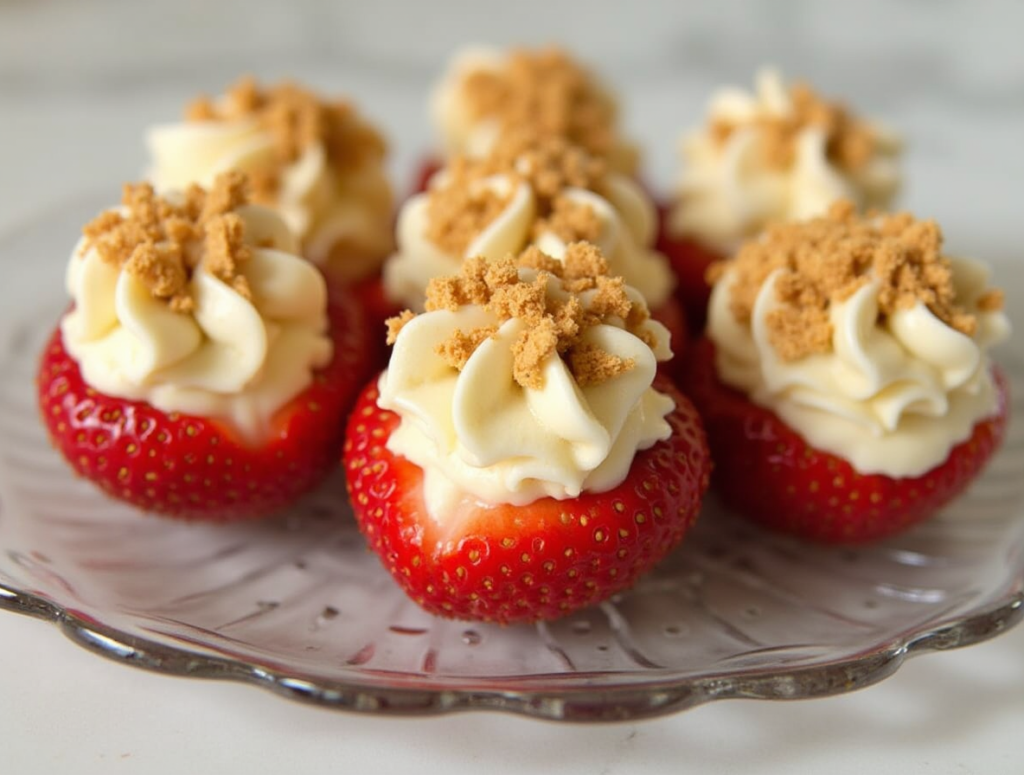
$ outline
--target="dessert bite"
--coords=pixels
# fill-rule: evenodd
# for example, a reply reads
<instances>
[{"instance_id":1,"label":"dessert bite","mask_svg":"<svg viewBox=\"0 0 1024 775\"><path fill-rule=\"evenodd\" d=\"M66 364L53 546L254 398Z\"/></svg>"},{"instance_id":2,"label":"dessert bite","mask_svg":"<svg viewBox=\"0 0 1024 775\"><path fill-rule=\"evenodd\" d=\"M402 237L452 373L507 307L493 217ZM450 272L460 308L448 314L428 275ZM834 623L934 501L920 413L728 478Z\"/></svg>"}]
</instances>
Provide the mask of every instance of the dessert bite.
<instances>
[{"instance_id":1,"label":"dessert bite","mask_svg":"<svg viewBox=\"0 0 1024 775\"><path fill-rule=\"evenodd\" d=\"M492 150L480 159L460 155L434 177L428 190L407 200L399 212L397 231L397 251L384 265L384 289L391 301L403 307L422 312L428 284L432 278L455 274L466 257L482 257L491 262L533 246L560 260L573 241L588 241L599 247L612 272L641 293L654 316L672 328L671 347L678 353L686 342L683 312L672 295L674 279L666 258L654 249L658 218L653 203L632 178L610 170L606 162L560 136L538 137L532 130L506 133Z\"/></svg>"},{"instance_id":2,"label":"dessert bite","mask_svg":"<svg viewBox=\"0 0 1024 775\"><path fill-rule=\"evenodd\" d=\"M1001 443L1007 421L1006 382L987 351L1010 334L1000 292L989 287L986 266L944 254L938 225L903 214L860 218L851 202L835 203L826 215L804 223L771 226L760 238L746 243L732 260L715 265L706 339L697 344L686 387L705 421L715 462L717 487L727 505L764 525L818 541L856 543L888 536L926 518L967 487Z\"/></svg>"},{"instance_id":3,"label":"dessert bite","mask_svg":"<svg viewBox=\"0 0 1024 775\"><path fill-rule=\"evenodd\" d=\"M467 259L456 276L432 280L422 315L407 311L389 322L394 347L388 369L364 390L350 419L343 458L352 502L359 526L394 578L417 604L440 616L507 623L553 619L597 602L629 586L673 548L695 520L711 469L701 422L691 404L666 380L657 380L657 360L669 357L666 328L650 318L640 293L606 273L608 266L596 246L573 242L559 261L530 246L516 259Z\"/></svg>"},{"instance_id":4,"label":"dessert bite","mask_svg":"<svg viewBox=\"0 0 1024 775\"><path fill-rule=\"evenodd\" d=\"M248 203L246 179L237 172L218 176L209 192L195 185L180 193L158 196L149 184L126 185L121 206L105 211L88 224L66 267L66 284L73 303L44 350L37 377L39 405L51 439L75 471L108 493L145 510L179 518L224 521L262 516L278 510L318 483L333 466L341 447L345 415L365 375L368 340L358 302L339 288L331 298L320 270L296 254L298 242L275 211Z\"/></svg>"},{"instance_id":5,"label":"dessert bite","mask_svg":"<svg viewBox=\"0 0 1024 775\"><path fill-rule=\"evenodd\" d=\"M786 87L777 71L760 71L753 95L737 89L724 89L712 98L705 124L683 136L681 147L683 166L676 193L666 213L660 247L668 255L680 280L679 290L696 329L703 324L709 290L703 274L712 262L730 256L742 241L760 233L770 223L803 220L824 214L832 203L840 199L852 201L860 211L889 208L900 186L898 163L900 143L891 132L850 112L843 104L827 100L802 82Z\"/></svg>"},{"instance_id":6,"label":"dessert bite","mask_svg":"<svg viewBox=\"0 0 1024 775\"><path fill-rule=\"evenodd\" d=\"M425 163L418 177L416 191L424 190L431 176L456 156L482 157L488 155L505 132L529 127L542 136L562 137L583 148L591 155L605 160L611 170L631 177L636 175L639 155L636 146L623 137L618 126L618 105L610 90L598 77L564 51L555 47L536 49L515 48L506 52L486 47L472 47L459 52L451 61L446 72L434 90L430 104L431 117L440 137L441 147L438 156Z\"/></svg>"},{"instance_id":7,"label":"dessert bite","mask_svg":"<svg viewBox=\"0 0 1024 775\"><path fill-rule=\"evenodd\" d=\"M386 147L382 136L347 101L327 100L292 82L264 87L251 78L243 78L219 98L199 97L186 108L184 121L152 127L146 138L151 157L149 177L159 192L184 189L192 183L209 187L217 175L230 169L247 173L252 181L252 201L275 208L300 240L302 254L339 280L352 284L378 275L381 263L393 247L393 197L384 166Z\"/></svg>"}]
</instances>

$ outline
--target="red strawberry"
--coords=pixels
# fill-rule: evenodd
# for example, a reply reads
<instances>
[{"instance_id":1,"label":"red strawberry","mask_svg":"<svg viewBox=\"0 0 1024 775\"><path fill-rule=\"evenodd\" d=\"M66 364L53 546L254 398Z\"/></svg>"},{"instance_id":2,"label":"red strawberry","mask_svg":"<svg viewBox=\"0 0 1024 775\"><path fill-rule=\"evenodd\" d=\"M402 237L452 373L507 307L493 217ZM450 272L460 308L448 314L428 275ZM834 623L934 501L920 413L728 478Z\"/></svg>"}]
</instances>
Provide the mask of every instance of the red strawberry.
<instances>
[{"instance_id":1,"label":"red strawberry","mask_svg":"<svg viewBox=\"0 0 1024 775\"><path fill-rule=\"evenodd\" d=\"M674 432L669 439L637 454L627 480L609 492L582 495L573 501L542 498L526 506L485 505L470 496L442 523L427 514L422 493L423 476L421 468L386 449L386 441L399 422L397 414L378 408L376 380L364 390L349 421L344 460L351 499L360 527L395 579L416 602L430 612L447 617L508 623L553 619L602 600L634 583L637 577L663 558L682 538L696 518L709 479L710 463L701 422L689 401L666 383L657 386L676 400L676 409L668 418Z\"/></svg>"},{"instance_id":2,"label":"red strawberry","mask_svg":"<svg viewBox=\"0 0 1024 775\"><path fill-rule=\"evenodd\" d=\"M439 171L444 166L442 161L439 157L433 156L428 156L422 160L418 168L414 183L412 194L420 193L426 190L431 177Z\"/></svg>"},{"instance_id":3,"label":"red strawberry","mask_svg":"<svg viewBox=\"0 0 1024 775\"><path fill-rule=\"evenodd\" d=\"M676 294L685 308L691 332L695 335L704 329L711 288L704 276L710 265L724 257L688 238L673 237L668 234L666 224L667 211L662 207L660 220L661 228L656 248L667 256L678 280Z\"/></svg>"},{"instance_id":4,"label":"red strawberry","mask_svg":"<svg viewBox=\"0 0 1024 775\"><path fill-rule=\"evenodd\" d=\"M381 276L376 275L351 284L343 284L350 294L358 299L364 313L364 318L368 339L368 351L366 368L362 371L363 375L374 373L385 367L388 359L389 349L386 344L386 320L400 313L404 309L391 301L385 293Z\"/></svg>"},{"instance_id":5,"label":"red strawberry","mask_svg":"<svg viewBox=\"0 0 1024 775\"><path fill-rule=\"evenodd\" d=\"M715 465L715 485L725 503L743 515L770 528L826 543L861 543L893 535L924 519L962 492L979 473L1001 443L1008 419L1008 390L1005 377L997 368L994 372L1000 399L997 415L977 423L970 438L954 447L945 462L919 477L895 479L881 474L860 474L843 458L815 449L773 413L752 403L742 394L722 384L716 376L713 344L705 338L693 344L685 386L704 419Z\"/></svg>"},{"instance_id":6,"label":"red strawberry","mask_svg":"<svg viewBox=\"0 0 1024 775\"><path fill-rule=\"evenodd\" d=\"M107 493L143 509L177 518L225 521L259 517L277 511L317 484L333 467L342 444L345 415L365 374L367 338L361 309L344 290L332 289L329 313L335 350L332 362L318 373L313 384L275 413L273 435L258 449L247 445L221 421L175 413L166 414L145 403L106 396L85 385L77 362L65 351L59 327L52 336L43 355L37 377L40 408L52 440L77 473L93 481Z\"/></svg>"}]
</instances>

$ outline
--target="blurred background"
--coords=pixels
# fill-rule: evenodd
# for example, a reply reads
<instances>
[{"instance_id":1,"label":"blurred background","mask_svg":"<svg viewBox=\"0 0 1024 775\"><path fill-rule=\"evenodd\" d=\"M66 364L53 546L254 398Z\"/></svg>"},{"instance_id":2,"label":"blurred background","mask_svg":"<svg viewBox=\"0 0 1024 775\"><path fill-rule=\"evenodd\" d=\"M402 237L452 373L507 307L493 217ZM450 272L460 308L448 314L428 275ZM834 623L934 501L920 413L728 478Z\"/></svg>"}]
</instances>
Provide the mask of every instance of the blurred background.
<instances>
[{"instance_id":1,"label":"blurred background","mask_svg":"<svg viewBox=\"0 0 1024 775\"><path fill-rule=\"evenodd\" d=\"M450 54L465 43L532 44L559 42L578 54L620 90L627 129L645 145L646 175L658 189L667 190L677 169L676 148L680 132L700 120L712 89L727 82L749 87L758 65L776 63L787 77L808 79L825 95L844 98L862 114L880 119L904 135L908 146L905 206L943 221L952 245L967 244L972 251L1005 250L1005 241L993 236L1014 226L1024 213L1014 182L1024 179L1024 45L1024 5L1013 1L972 3L967 0L690 2L675 0L589 1L387 0L360 3L305 0L277 3L254 0L0 0L0 226L18 221L67 196L106 185L113 193L121 181L140 176L145 163L141 134L150 123L178 118L185 103L198 92L218 92L245 72L269 81L292 76L329 93L350 96L392 138L392 167L400 189L408 184L414 161L434 137L426 115L426 94Z\"/></svg>"}]
</instances>

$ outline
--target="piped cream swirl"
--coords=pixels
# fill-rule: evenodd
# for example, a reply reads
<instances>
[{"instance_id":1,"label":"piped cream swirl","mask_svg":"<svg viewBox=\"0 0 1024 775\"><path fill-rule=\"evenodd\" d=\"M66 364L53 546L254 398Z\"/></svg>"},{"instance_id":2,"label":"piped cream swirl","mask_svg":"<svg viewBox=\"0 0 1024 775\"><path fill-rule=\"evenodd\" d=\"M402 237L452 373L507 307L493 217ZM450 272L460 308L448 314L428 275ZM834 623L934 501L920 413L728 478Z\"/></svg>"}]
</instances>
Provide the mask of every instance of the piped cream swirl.
<instances>
[{"instance_id":1,"label":"piped cream swirl","mask_svg":"<svg viewBox=\"0 0 1024 775\"><path fill-rule=\"evenodd\" d=\"M898 169L899 140L881 126L856 123L869 150L855 164L843 165L831 156L831 144L835 141L822 124L811 121L798 125L794 99L776 71L765 70L758 74L756 93L750 94L738 89L724 89L712 98L706 125L685 135L681 144L683 166L674 206L669 215L669 231L677 237L691 237L727 256L744 239L757 234L771 222L803 220L823 214L835 200L850 199L861 210L889 208L902 180ZM780 135L768 136L784 122L792 123L782 131L781 143L792 143L786 162L772 164L771 149L779 150ZM730 128L724 139L715 129ZM821 102L821 109L836 110Z\"/></svg>"},{"instance_id":2,"label":"piped cream swirl","mask_svg":"<svg viewBox=\"0 0 1024 775\"><path fill-rule=\"evenodd\" d=\"M250 205L235 209L245 225L245 240L252 254L238 269L250 288L250 299L209 271L201 260L187 284L195 308L189 312L176 312L151 292L137 276L104 259L83 239L73 252L66 270L66 286L75 304L61 322L64 346L79 365L86 383L105 395L144 401L161 410L221 419L233 426L249 443L257 443L270 432L274 413L313 382L313 372L329 363L334 349L328 331L326 286L318 269L294 253L299 246L283 222L269 209Z\"/></svg>"},{"instance_id":3,"label":"piped cream swirl","mask_svg":"<svg viewBox=\"0 0 1024 775\"><path fill-rule=\"evenodd\" d=\"M319 265L329 265L332 273L349 280L358 280L378 270L383 259L392 248L392 218L393 196L383 164L383 152L347 149L343 162L336 163L323 139L306 143L285 163L280 154L281 139L254 115L233 115L229 118L213 116L203 119L156 125L146 132L146 142L150 155L149 178L160 193L184 189L192 183L208 188L219 174L232 170L252 174L257 181L273 174L275 183L257 200L275 208L299 237L303 255ZM354 125L349 143L368 142L367 137L379 142L372 130L353 114L348 120ZM309 104L312 96L293 88L288 94L296 93ZM230 100L226 97L214 104L226 105Z\"/></svg>"},{"instance_id":4,"label":"piped cream swirl","mask_svg":"<svg viewBox=\"0 0 1024 775\"><path fill-rule=\"evenodd\" d=\"M642 339L626 330L625 321L613 317L587 330L581 341L632 364L631 368L597 384L579 384L562 358L553 353L543 361L541 387L524 387L513 378L513 347L528 323L515 317L503 321L485 306L467 305L454 310L440 309L422 314L405 324L398 335L387 371L381 376L379 406L400 414L401 422L388 441L388 449L423 468L428 511L441 521L466 493L486 503L522 505L542 497L572 498L584 491L605 491L624 481L636 452L651 446L671 433L665 417L674 408L673 400L652 388L658 360L669 358L667 330L653 319L641 324L657 344L653 350ZM460 370L455 368L440 354L440 345L454 334L492 326L497 330L477 347ZM594 290L580 294L585 309L594 298ZM548 292L559 298L566 294L552 281ZM519 269L520 277L530 280L537 275L532 270ZM631 300L643 304L638 292L627 288Z\"/></svg>"},{"instance_id":5,"label":"piped cream swirl","mask_svg":"<svg viewBox=\"0 0 1024 775\"><path fill-rule=\"evenodd\" d=\"M731 310L734 273L728 270L715 286L710 302L708 334L716 346L718 375L726 383L746 393L754 402L771 410L813 446L846 459L861 473L881 473L895 478L919 476L943 462L953 446L969 437L975 424L997 411L997 397L987 351L1010 334L1010 325L1003 311L979 309L978 301L987 288L988 270L983 264L963 259L950 259L958 303L978 321L973 336L957 331L936 317L922 302L880 318L878 307L879 283L872 279L843 301L832 305L829 312L832 329L831 351L788 361L780 357L770 340L769 318L779 304L776 287L785 270L775 270L758 291L749 326L738 323Z\"/></svg>"},{"instance_id":6,"label":"piped cream swirl","mask_svg":"<svg viewBox=\"0 0 1024 775\"><path fill-rule=\"evenodd\" d=\"M501 212L475 236L461 253L455 254L444 250L428 238L430 222L430 190L409 199L399 213L397 228L397 253L386 261L384 272L385 290L391 299L413 310L422 310L426 286L431 278L457 273L464 258L480 256L492 261L519 252L531 245L560 260L565 255L567 242L551 230L535 232L534 226L538 219L538 197L530 183L507 175L495 175L475 183L506 199ZM574 204L590 207L599 223L598 236L593 240L607 259L611 274L621 276L645 298L649 307L656 310L668 299L674 285L673 275L665 257L654 249L656 214L649 199L634 181L622 175L608 174L604 196L583 188L566 188L561 194ZM433 181L432 186L449 186L450 180L443 172Z\"/></svg>"}]
</instances>

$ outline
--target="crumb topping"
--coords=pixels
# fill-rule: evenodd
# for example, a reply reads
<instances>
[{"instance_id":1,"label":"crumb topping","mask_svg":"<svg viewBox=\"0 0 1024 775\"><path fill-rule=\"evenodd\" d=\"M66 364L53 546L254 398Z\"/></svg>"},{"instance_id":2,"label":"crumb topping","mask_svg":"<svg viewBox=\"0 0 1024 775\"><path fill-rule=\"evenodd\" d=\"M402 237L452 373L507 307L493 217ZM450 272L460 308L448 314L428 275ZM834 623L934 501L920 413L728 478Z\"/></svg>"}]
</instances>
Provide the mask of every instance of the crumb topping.
<instances>
[{"instance_id":1,"label":"crumb topping","mask_svg":"<svg viewBox=\"0 0 1024 775\"><path fill-rule=\"evenodd\" d=\"M601 232L601 222L592 206L560 195L552 199L552 208L549 217L540 219L534 223L532 231L534 239L549 231L566 243L579 241L596 242Z\"/></svg>"},{"instance_id":2,"label":"crumb topping","mask_svg":"<svg viewBox=\"0 0 1024 775\"><path fill-rule=\"evenodd\" d=\"M359 116L352 105L343 101L324 102L315 94L290 81L264 88L253 77L245 77L232 86L220 101L204 96L197 99L186 108L185 116L187 121L228 121L251 120L272 136L274 143L274 159L269 165L252 171L253 202L272 203L276 201L284 168L293 163L311 146L322 143L330 166L340 172L356 169L365 164L379 162L387 150L382 136Z\"/></svg>"},{"instance_id":3,"label":"crumb topping","mask_svg":"<svg viewBox=\"0 0 1024 775\"><path fill-rule=\"evenodd\" d=\"M842 169L853 172L863 168L876 153L878 140L872 126L851 113L843 103L826 101L806 84L793 84L789 91L792 110L787 115L758 116L746 123L719 119L713 121L711 128L712 135L719 144L724 144L735 131L746 126L754 126L759 130L763 157L768 165L776 169L785 169L793 163L797 138L802 130L813 127L822 130L826 139L826 157Z\"/></svg>"},{"instance_id":4,"label":"crumb topping","mask_svg":"<svg viewBox=\"0 0 1024 775\"><path fill-rule=\"evenodd\" d=\"M179 202L156 196L152 186L147 183L125 185L122 198L122 211L107 210L85 226L83 232L85 239L82 254L94 248L102 260L120 267L142 281L154 298L167 302L173 311L185 313L193 311L195 304L189 285L194 270L201 260L206 270L230 286L246 299L251 299L250 287L239 269L252 255L244 240L244 222L234 210L248 201L246 177L238 173L225 173L218 177L208 192L197 186L191 186Z\"/></svg>"},{"instance_id":5,"label":"crumb topping","mask_svg":"<svg viewBox=\"0 0 1024 775\"><path fill-rule=\"evenodd\" d=\"M564 192L569 187L601 192L604 188L607 168L603 161L561 137L545 137L528 130L509 132L484 159L457 157L447 167L449 176L444 185L431 189L428 198L428 240L452 255L462 255L474 239L495 220L508 205L517 185L528 183L534 191L537 213L532 229L535 236L548 229L567 241L597 238L601 223L591 206L571 201ZM498 194L486 179L501 175L512 183L506 195Z\"/></svg>"},{"instance_id":6,"label":"crumb topping","mask_svg":"<svg viewBox=\"0 0 1024 775\"><path fill-rule=\"evenodd\" d=\"M624 359L581 340L589 329L614 317L624 321L626 329L653 347L656 343L651 332L642 325L650 318L646 307L629 299L622 278L607 276L608 264L595 246L582 242L569 245L563 263L531 246L516 258L510 256L492 263L478 257L464 261L459 275L431 279L427 289L426 311L455 310L467 305L480 305L497 316L499 324L466 331L457 330L436 349L451 367L461 370L478 346L496 333L499 326L514 317L528 324L513 344L513 377L520 386L539 390L544 385L543 365L552 354L560 355L580 386L599 384L635 367L633 359ZM387 321L389 342L393 344L403 326L416 316L407 311ZM521 279L519 268L533 269L533 279ZM549 294L549 286L560 285L566 294ZM580 295L587 291L596 291L585 305Z\"/></svg>"},{"instance_id":7,"label":"crumb topping","mask_svg":"<svg viewBox=\"0 0 1024 775\"><path fill-rule=\"evenodd\" d=\"M707 274L712 283L720 279L726 268L732 269L731 312L741 324L750 324L754 304L763 283L775 270L784 270L775 282L778 301L782 304L766 317L770 341L783 360L794 361L811 354L831 351L832 329L829 312L831 305L844 301L872 279L879 284L878 304L880 319L921 302L940 320L969 337L977 331L977 318L957 301L949 259L942 255L942 233L933 221L917 221L908 213L879 216L858 217L851 201L840 201L825 216L801 223L780 224L769 228L759 239L747 242L733 259L713 265ZM982 312L1002 309L1003 297L999 290L987 290L974 305Z\"/></svg>"},{"instance_id":8,"label":"crumb topping","mask_svg":"<svg viewBox=\"0 0 1024 775\"><path fill-rule=\"evenodd\" d=\"M499 134L521 127L532 127L539 135L564 137L596 156L605 157L612 153L619 141L616 129L617 107L614 101L591 74L559 48L549 48L538 51L513 50L508 56L505 66L499 69L479 69L469 74L461 84L462 95L473 120L489 119L498 122ZM635 166L635 158L629 161Z\"/></svg>"}]
</instances>

